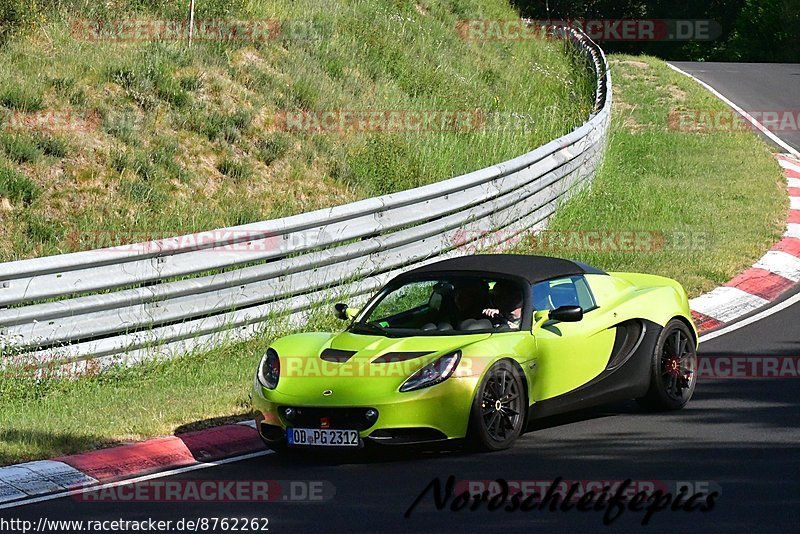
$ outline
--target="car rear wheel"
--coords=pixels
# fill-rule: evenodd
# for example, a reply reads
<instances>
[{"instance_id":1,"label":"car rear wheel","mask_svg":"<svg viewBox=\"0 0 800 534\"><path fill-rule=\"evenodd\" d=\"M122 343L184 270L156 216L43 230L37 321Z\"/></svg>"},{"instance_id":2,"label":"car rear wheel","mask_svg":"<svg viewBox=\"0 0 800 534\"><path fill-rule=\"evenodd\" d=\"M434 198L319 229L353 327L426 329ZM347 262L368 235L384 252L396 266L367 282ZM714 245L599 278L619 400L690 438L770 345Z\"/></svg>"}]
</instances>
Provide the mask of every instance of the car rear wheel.
<instances>
[{"instance_id":1,"label":"car rear wheel","mask_svg":"<svg viewBox=\"0 0 800 534\"><path fill-rule=\"evenodd\" d=\"M520 434L524 425L527 398L518 368L508 361L498 361L486 373L477 391L471 411L468 435L473 446L479 450L490 451L501 450L510 447Z\"/></svg>"},{"instance_id":2,"label":"car rear wheel","mask_svg":"<svg viewBox=\"0 0 800 534\"><path fill-rule=\"evenodd\" d=\"M673 319L665 327L658 338L652 358L650 378L650 388L644 397L637 399L641 405L653 410L676 410L682 408L692 397L696 383L697 358L696 343L689 327L679 319Z\"/></svg>"}]
</instances>

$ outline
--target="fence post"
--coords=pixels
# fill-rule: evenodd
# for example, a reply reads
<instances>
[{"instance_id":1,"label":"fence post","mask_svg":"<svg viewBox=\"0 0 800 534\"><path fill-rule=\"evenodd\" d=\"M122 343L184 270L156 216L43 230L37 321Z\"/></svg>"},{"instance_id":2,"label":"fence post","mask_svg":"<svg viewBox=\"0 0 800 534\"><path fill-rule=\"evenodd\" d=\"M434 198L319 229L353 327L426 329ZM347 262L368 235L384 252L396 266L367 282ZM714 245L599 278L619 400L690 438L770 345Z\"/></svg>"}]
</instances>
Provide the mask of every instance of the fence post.
<instances>
[{"instance_id":1,"label":"fence post","mask_svg":"<svg viewBox=\"0 0 800 534\"><path fill-rule=\"evenodd\" d=\"M190 0L189 13L188 36L188 46L192 46L194 24L195 4L195 0Z\"/></svg>"}]
</instances>

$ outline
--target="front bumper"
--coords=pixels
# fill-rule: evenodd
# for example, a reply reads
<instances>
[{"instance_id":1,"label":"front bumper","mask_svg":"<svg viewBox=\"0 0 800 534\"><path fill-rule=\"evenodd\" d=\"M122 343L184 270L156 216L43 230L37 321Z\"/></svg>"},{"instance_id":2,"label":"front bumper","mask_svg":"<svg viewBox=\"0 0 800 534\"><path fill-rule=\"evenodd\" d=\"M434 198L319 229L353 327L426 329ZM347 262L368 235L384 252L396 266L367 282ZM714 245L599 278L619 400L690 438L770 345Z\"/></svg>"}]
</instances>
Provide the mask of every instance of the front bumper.
<instances>
[{"instance_id":1,"label":"front bumper","mask_svg":"<svg viewBox=\"0 0 800 534\"><path fill-rule=\"evenodd\" d=\"M333 428L358 430L362 440L383 444L406 444L465 438L475 389L479 377L452 377L442 383L412 392L393 392L378 398L374 395L349 395L345 403L329 397L311 399L283 394L277 390L266 390L256 381L254 385L253 405L257 426L262 438L269 445L285 442L286 428ZM369 409L375 409L379 414L374 422L368 421L364 414ZM288 406L295 410L294 420L288 420L284 412Z\"/></svg>"}]
</instances>

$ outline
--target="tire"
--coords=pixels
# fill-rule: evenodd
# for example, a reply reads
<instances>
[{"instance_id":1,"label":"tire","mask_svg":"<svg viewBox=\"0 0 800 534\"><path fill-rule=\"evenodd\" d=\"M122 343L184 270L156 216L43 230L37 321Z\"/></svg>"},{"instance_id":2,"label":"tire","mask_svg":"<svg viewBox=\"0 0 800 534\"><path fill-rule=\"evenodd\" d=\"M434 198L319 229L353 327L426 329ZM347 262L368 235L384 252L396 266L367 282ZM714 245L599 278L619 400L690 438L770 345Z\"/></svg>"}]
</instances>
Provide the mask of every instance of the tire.
<instances>
[{"instance_id":1,"label":"tire","mask_svg":"<svg viewBox=\"0 0 800 534\"><path fill-rule=\"evenodd\" d=\"M527 395L520 375L521 371L508 360L501 360L492 365L485 374L477 390L471 410L468 433L468 440L474 449L482 451L495 451L505 449L511 446L521 433L525 424L527 405Z\"/></svg>"},{"instance_id":2,"label":"tire","mask_svg":"<svg viewBox=\"0 0 800 534\"><path fill-rule=\"evenodd\" d=\"M697 373L697 359L696 342L690 328L680 320L672 319L664 328L660 334L655 346L650 368L650 386L648 392L642 397L637 399L639 404L650 410L657 411L677 410L683 408L691 398L695 389Z\"/></svg>"}]
</instances>

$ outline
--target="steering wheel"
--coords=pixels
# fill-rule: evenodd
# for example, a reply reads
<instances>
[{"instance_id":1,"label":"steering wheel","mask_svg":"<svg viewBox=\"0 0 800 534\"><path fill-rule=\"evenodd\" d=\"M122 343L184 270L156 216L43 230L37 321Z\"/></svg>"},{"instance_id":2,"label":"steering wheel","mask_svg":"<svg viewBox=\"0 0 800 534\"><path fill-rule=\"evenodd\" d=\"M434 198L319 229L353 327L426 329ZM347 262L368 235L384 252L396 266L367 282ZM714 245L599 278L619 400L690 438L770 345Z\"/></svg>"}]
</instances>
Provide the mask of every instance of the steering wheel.
<instances>
[{"instance_id":1,"label":"steering wheel","mask_svg":"<svg viewBox=\"0 0 800 534\"><path fill-rule=\"evenodd\" d=\"M513 325L519 320L515 318L508 312L500 312L497 316L490 318L494 327L497 328L502 326Z\"/></svg>"}]
</instances>

